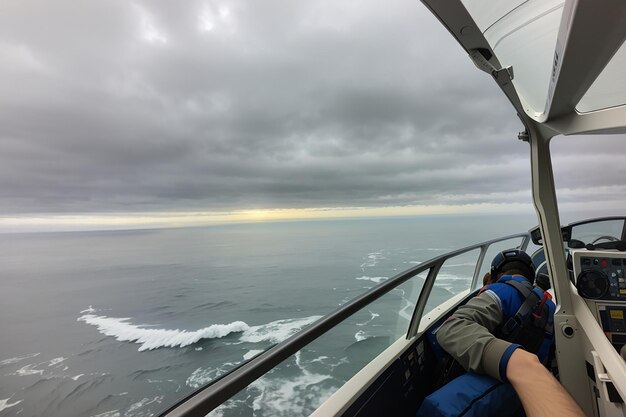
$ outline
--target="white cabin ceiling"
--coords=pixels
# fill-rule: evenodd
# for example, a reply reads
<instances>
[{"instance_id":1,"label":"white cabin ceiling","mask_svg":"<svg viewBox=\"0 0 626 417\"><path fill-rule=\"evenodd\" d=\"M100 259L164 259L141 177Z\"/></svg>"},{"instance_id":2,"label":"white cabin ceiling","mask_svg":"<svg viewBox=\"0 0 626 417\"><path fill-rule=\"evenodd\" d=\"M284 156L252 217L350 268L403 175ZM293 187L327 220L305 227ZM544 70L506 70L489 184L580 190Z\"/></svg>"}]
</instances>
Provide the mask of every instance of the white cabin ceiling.
<instances>
[{"instance_id":1,"label":"white cabin ceiling","mask_svg":"<svg viewBox=\"0 0 626 417\"><path fill-rule=\"evenodd\" d=\"M529 114L543 113L546 105L555 50L564 4L564 0L530 0L524 1L462 0L463 3L470 13L503 67L512 66L514 71L513 83Z\"/></svg>"},{"instance_id":2,"label":"white cabin ceiling","mask_svg":"<svg viewBox=\"0 0 626 417\"><path fill-rule=\"evenodd\" d=\"M626 43L623 43L618 51L594 82L587 92L579 102L576 107L577 111L582 113L600 110L618 106L622 106L626 105Z\"/></svg>"},{"instance_id":3,"label":"white cabin ceiling","mask_svg":"<svg viewBox=\"0 0 626 417\"><path fill-rule=\"evenodd\" d=\"M626 2L622 0L422 0L469 53L489 47L494 56L484 55L495 69L492 74L519 113L524 115L529 122L543 124L558 134L611 133L626 133L626 9ZM496 71L507 67L512 67L512 83Z\"/></svg>"}]
</instances>

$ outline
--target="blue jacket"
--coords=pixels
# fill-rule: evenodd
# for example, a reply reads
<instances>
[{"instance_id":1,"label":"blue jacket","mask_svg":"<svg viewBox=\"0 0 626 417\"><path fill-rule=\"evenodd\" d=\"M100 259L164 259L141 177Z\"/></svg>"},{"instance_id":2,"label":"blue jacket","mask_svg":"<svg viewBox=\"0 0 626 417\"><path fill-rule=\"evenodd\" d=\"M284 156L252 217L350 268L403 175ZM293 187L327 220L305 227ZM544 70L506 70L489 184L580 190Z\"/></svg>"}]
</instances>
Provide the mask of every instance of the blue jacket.
<instances>
[{"instance_id":1,"label":"blue jacket","mask_svg":"<svg viewBox=\"0 0 626 417\"><path fill-rule=\"evenodd\" d=\"M473 297L464 305L458 308L453 314L436 332L436 342L466 369L481 374L486 374L501 381L506 381L506 368L509 359L515 349L521 346L504 339L500 332L505 324L513 317L524 303L526 298L521 292L506 281L512 280L521 283L525 282L525 278L518 276L504 276L499 281L484 288L477 296ZM553 337L553 331L548 323L544 341L536 352L544 364L548 357ZM550 300L545 300L551 322L555 309L555 304ZM534 291L540 299L544 296L540 289Z\"/></svg>"},{"instance_id":2,"label":"blue jacket","mask_svg":"<svg viewBox=\"0 0 626 417\"><path fill-rule=\"evenodd\" d=\"M512 386L498 381L506 381L506 368L512 353L521 345L510 342L520 336L521 327L512 317L530 317L534 313L538 313L539 319L534 321L518 320L526 326L532 325L532 339L535 347L539 342L539 347L535 353L543 363L547 362L553 341L553 316L556 308L553 302L538 288L532 288L525 278L518 276L504 276L499 281L484 288L465 305L460 307L436 332L434 343L442 347L469 371L448 383L425 398L416 417L452 417L456 416L477 417L488 415L497 415L502 417L517 416L522 408L521 404ZM544 300L541 310L537 310L538 300ZM509 337L509 341L499 339L495 336ZM530 291L534 292L537 296L528 298Z\"/></svg>"},{"instance_id":3,"label":"blue jacket","mask_svg":"<svg viewBox=\"0 0 626 417\"><path fill-rule=\"evenodd\" d=\"M505 323L518 312L526 297L515 288L505 282L513 280L522 283L526 282L525 278L518 276L503 276L495 283L488 286L484 291L498 303L502 312L503 318L503 323ZM553 343L554 336L553 327L553 319L556 308L555 304L551 299L547 299L544 304L548 307L549 321L547 324L543 342L540 346L538 351L534 352L539 358L541 362L545 364L549 358L550 350ZM533 290L539 300L543 298L544 292L536 286ZM496 329L495 335L501 338L508 337Z\"/></svg>"}]
</instances>

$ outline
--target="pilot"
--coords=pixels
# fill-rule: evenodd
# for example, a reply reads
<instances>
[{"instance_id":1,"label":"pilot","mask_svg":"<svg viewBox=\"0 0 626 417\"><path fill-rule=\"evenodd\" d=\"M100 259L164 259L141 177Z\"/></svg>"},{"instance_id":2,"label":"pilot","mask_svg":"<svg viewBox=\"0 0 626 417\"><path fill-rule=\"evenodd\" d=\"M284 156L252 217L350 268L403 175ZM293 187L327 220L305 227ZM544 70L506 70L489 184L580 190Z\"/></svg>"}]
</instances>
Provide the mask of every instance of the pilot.
<instances>
[{"instance_id":1,"label":"pilot","mask_svg":"<svg viewBox=\"0 0 626 417\"><path fill-rule=\"evenodd\" d=\"M460 415L469 416L515 416L522 415L522 406L527 415L539 416L543 414L529 413L535 407L528 404L528 392L536 392L535 387L528 385L528 375L542 379L540 386L551 392L559 385L544 366L548 361L553 339L553 318L555 306L547 292L532 286L535 276L535 269L530 258L525 252L515 249L509 249L499 253L492 262L490 272L483 278L486 284L480 292L457 310L436 331L437 342L450 356L440 381L445 384L426 398L417 413L417 417L448 416ZM460 373L458 363L468 372ZM520 369L525 369L529 372L518 375ZM558 398L569 399L566 393ZM501 383L509 382L513 385Z\"/></svg>"},{"instance_id":2,"label":"pilot","mask_svg":"<svg viewBox=\"0 0 626 417\"><path fill-rule=\"evenodd\" d=\"M486 374L501 381L506 381L506 370L508 361L515 349L522 347L538 355L541 362L545 364L549 356L553 335L552 322L555 306L551 300L545 298L547 293L543 293L539 298L543 298L542 308L547 305L548 316L544 327L533 336L515 334L507 330L527 298L535 277L535 270L530 258L525 252L515 249L510 249L501 252L493 259L490 271L490 277L484 277L492 283L484 287L478 295L470 299L467 304L458 308L448 320L438 330L436 336L440 346L462 365L464 369L481 374ZM537 294L541 294L540 290L536 289ZM535 308L534 301L531 308Z\"/></svg>"}]
</instances>

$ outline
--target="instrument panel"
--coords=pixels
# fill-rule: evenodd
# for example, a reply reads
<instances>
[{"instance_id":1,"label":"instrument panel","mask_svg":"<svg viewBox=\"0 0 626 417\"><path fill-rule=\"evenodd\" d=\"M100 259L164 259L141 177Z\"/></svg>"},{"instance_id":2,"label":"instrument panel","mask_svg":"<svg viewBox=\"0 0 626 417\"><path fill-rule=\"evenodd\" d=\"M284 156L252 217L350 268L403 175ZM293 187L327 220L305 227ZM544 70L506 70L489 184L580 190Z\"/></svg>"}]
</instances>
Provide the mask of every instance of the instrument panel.
<instances>
[{"instance_id":1,"label":"instrument panel","mask_svg":"<svg viewBox=\"0 0 626 417\"><path fill-rule=\"evenodd\" d=\"M615 348L619 351L626 343L626 253L615 250L590 250L583 249L572 251L573 269L576 287L580 296L586 299L586 303L594 314L596 319Z\"/></svg>"},{"instance_id":2,"label":"instrument panel","mask_svg":"<svg viewBox=\"0 0 626 417\"><path fill-rule=\"evenodd\" d=\"M613 251L575 251L574 255L574 259L576 282L576 286L580 295L584 298L598 300L603 300L626 301L626 278L624 273L626 266L626 253Z\"/></svg>"}]
</instances>

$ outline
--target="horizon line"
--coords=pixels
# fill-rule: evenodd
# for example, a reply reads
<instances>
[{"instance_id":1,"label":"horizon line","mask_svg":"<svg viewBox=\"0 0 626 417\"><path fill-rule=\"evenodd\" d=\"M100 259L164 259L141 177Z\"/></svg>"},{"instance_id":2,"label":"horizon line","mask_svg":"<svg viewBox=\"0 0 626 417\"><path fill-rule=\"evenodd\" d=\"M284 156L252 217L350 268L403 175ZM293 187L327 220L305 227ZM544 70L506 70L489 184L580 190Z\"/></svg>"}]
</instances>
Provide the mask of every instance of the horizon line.
<instances>
[{"instance_id":1,"label":"horizon line","mask_svg":"<svg viewBox=\"0 0 626 417\"><path fill-rule=\"evenodd\" d=\"M293 221L399 217L411 217L445 215L534 214L534 209L531 204L513 203L482 203L480 204L450 205L425 205L373 207L279 208L224 211L164 211L89 213L50 213L0 216L0 232L74 231L125 230L190 227L250 223Z\"/></svg>"}]
</instances>

